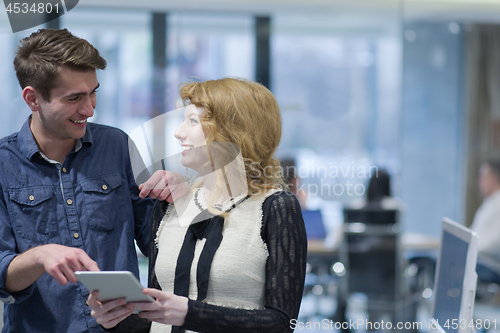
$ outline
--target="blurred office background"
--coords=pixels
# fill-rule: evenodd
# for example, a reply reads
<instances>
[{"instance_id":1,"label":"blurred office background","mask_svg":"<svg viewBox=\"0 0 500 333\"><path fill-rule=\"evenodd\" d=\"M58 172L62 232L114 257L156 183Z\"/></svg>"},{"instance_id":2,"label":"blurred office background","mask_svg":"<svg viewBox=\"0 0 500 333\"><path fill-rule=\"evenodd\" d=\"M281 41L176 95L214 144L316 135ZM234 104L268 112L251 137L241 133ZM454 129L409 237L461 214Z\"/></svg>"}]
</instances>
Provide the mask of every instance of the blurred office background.
<instances>
[{"instance_id":1,"label":"blurred office background","mask_svg":"<svg viewBox=\"0 0 500 333\"><path fill-rule=\"evenodd\" d=\"M404 234L421 234L438 237L443 215L469 226L481 201L476 184L478 167L487 157L500 157L500 0L269 0L265 1L245 0L169 0L81 0L76 8L45 26L66 28L95 45L108 62L107 69L98 73L100 84L96 113L92 121L116 126L129 133L149 119L179 107L178 85L185 82L226 77L241 77L262 82L274 93L281 108L283 120L283 138L278 154L282 158L294 158L303 188L308 192L310 209L321 208L327 232L334 232L343 222L342 207L364 197L369 176L383 167L391 174L393 193L406 205L400 220ZM0 39L1 105L0 138L18 130L31 112L23 102L12 64L17 42L40 27L13 34L4 10L0 12ZM157 133L153 145L168 157L176 143L171 130Z\"/></svg>"}]
</instances>

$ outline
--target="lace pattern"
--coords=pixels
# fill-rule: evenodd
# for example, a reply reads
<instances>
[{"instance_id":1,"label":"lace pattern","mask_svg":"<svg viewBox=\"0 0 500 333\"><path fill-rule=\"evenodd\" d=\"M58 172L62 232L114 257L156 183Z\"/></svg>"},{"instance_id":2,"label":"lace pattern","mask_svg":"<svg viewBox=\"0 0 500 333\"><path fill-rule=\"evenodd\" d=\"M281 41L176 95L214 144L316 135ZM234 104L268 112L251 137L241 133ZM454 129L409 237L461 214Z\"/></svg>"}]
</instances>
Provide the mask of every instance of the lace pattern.
<instances>
[{"instance_id":1,"label":"lace pattern","mask_svg":"<svg viewBox=\"0 0 500 333\"><path fill-rule=\"evenodd\" d=\"M174 207L174 205L169 205L162 219L158 228L154 242L156 246L157 249L158 247L158 241L161 233L165 224L170 216L172 211Z\"/></svg>"},{"instance_id":2,"label":"lace pattern","mask_svg":"<svg viewBox=\"0 0 500 333\"><path fill-rule=\"evenodd\" d=\"M307 247L307 240L300 206L296 198L288 192L278 191L264 201L261 234L263 242L268 251L268 259L266 264L265 304L264 309L254 310L241 309L215 305L197 301L189 300L188 311L185 321L184 328L194 331L205 332L231 333L235 332L244 333L273 333L292 332L289 320L297 318L299 310L304 285ZM154 264L155 258L153 253L150 262L150 287L159 287L154 274ZM157 221L152 220L152 228L164 217L160 216ZM156 230L152 231L156 235Z\"/></svg>"}]
</instances>

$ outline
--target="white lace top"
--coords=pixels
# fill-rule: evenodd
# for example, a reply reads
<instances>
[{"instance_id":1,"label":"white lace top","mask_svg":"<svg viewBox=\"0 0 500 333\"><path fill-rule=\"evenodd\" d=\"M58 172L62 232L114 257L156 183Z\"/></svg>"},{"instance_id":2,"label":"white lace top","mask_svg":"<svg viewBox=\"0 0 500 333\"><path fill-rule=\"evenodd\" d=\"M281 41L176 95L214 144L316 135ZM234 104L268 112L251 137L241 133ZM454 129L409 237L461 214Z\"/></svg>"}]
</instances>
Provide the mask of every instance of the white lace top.
<instances>
[{"instance_id":1,"label":"white lace top","mask_svg":"<svg viewBox=\"0 0 500 333\"><path fill-rule=\"evenodd\" d=\"M267 248L261 237L262 217L262 204L267 197L277 190L272 190L261 196L252 196L229 211L229 215L225 220L222 232L223 238L221 243L214 256L210 272L207 297L204 302L231 308L248 309L263 309L265 301L266 263L268 256ZM188 204L182 215L178 216L176 209L172 208L167 211L158 230L157 237L158 254L155 271L159 283L163 291L173 292L176 265L178 256L187 230L189 221L193 220L201 211L193 198ZM197 240L190 276L189 299L197 299L196 271L199 257L205 243L206 239ZM171 326L156 323L152 323L151 332L171 332ZM206 203L203 188L198 193L198 204L205 209Z\"/></svg>"}]
</instances>

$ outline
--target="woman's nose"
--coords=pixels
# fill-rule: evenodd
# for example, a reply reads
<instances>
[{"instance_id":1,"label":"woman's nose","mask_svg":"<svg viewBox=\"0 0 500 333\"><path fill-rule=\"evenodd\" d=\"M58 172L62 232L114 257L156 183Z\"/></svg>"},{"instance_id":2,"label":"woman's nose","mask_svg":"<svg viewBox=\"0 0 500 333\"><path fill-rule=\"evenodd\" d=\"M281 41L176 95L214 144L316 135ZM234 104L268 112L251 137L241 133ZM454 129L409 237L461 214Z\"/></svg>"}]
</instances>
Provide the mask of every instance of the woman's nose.
<instances>
[{"instance_id":1,"label":"woman's nose","mask_svg":"<svg viewBox=\"0 0 500 333\"><path fill-rule=\"evenodd\" d=\"M184 121L177 129L174 133L174 137L177 139L182 141L186 136L185 132L183 128L184 126Z\"/></svg>"}]
</instances>

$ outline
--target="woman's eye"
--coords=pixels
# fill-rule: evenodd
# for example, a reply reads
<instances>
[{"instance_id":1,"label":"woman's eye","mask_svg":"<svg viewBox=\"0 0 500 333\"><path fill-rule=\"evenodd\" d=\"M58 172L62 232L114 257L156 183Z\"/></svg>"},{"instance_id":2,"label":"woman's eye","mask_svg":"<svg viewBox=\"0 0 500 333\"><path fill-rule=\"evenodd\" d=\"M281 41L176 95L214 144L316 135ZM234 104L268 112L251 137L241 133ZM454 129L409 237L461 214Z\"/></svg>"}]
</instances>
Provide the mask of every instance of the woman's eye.
<instances>
[{"instance_id":1,"label":"woman's eye","mask_svg":"<svg viewBox=\"0 0 500 333\"><path fill-rule=\"evenodd\" d=\"M190 118L190 122L194 124L197 124L198 122L196 119L192 118Z\"/></svg>"}]
</instances>

